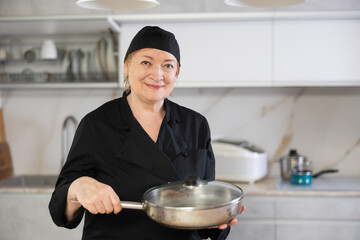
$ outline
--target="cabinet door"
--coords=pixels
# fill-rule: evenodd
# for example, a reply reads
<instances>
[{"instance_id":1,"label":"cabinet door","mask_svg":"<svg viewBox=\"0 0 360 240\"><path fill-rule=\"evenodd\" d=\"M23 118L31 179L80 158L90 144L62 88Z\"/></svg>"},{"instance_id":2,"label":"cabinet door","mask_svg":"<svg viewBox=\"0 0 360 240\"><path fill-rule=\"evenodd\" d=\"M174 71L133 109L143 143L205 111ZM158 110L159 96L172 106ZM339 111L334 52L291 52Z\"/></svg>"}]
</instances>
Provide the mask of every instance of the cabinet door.
<instances>
[{"instance_id":1,"label":"cabinet door","mask_svg":"<svg viewBox=\"0 0 360 240\"><path fill-rule=\"evenodd\" d=\"M232 227L229 235L227 239L230 240L248 239L255 240L275 240L275 209L275 197L253 196L244 196L243 203L246 207L246 211L242 215L238 216L238 224Z\"/></svg>"},{"instance_id":2,"label":"cabinet door","mask_svg":"<svg viewBox=\"0 0 360 240\"><path fill-rule=\"evenodd\" d=\"M182 64L177 86L182 87L206 87L239 86L269 86L271 81L271 23L264 21L249 21L239 22L226 21L222 22L195 22L167 23L155 24L174 33L180 46L181 58L181 64ZM120 61L123 61L124 56L131 40L136 33L145 25L141 24L123 24L121 36L121 52Z\"/></svg>"},{"instance_id":3,"label":"cabinet door","mask_svg":"<svg viewBox=\"0 0 360 240\"><path fill-rule=\"evenodd\" d=\"M344 220L358 221L360 224L360 208L356 207L360 204L360 197L317 197L311 196L313 197L278 197L276 200L276 216L278 219L309 220L337 220L339 221Z\"/></svg>"},{"instance_id":4,"label":"cabinet door","mask_svg":"<svg viewBox=\"0 0 360 240\"><path fill-rule=\"evenodd\" d=\"M276 218L276 239L279 240L293 239L291 240L312 239L320 239L335 240L342 239L351 240L360 239L360 211L358 207L360 203L360 197L324 197L320 196L306 197L294 196L292 197L278 197L276 200L275 210Z\"/></svg>"},{"instance_id":5,"label":"cabinet door","mask_svg":"<svg viewBox=\"0 0 360 240\"><path fill-rule=\"evenodd\" d=\"M76 229L71 230L56 226L52 220L47 207L51 197L51 193L0 193L0 202L1 206L0 211L0 231L1 235L0 239L13 240L26 239L47 240L51 239L52 240L76 240L81 239L83 224L83 220Z\"/></svg>"},{"instance_id":6,"label":"cabinet door","mask_svg":"<svg viewBox=\"0 0 360 240\"><path fill-rule=\"evenodd\" d=\"M279 20L274 22L274 78L273 85L279 85L290 86L294 85L303 86L349 86L360 85L360 20L299 20L283 21Z\"/></svg>"}]
</instances>

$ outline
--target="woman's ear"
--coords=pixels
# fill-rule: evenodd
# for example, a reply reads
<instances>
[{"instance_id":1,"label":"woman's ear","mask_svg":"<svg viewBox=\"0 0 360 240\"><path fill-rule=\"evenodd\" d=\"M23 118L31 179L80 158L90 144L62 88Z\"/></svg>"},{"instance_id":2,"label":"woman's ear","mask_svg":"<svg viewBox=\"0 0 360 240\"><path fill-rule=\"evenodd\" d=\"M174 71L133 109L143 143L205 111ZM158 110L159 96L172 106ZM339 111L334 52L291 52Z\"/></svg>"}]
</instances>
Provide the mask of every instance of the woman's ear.
<instances>
[{"instance_id":1,"label":"woman's ear","mask_svg":"<svg viewBox=\"0 0 360 240\"><path fill-rule=\"evenodd\" d=\"M124 75L128 76L129 66L129 60L126 60L124 63Z\"/></svg>"}]
</instances>

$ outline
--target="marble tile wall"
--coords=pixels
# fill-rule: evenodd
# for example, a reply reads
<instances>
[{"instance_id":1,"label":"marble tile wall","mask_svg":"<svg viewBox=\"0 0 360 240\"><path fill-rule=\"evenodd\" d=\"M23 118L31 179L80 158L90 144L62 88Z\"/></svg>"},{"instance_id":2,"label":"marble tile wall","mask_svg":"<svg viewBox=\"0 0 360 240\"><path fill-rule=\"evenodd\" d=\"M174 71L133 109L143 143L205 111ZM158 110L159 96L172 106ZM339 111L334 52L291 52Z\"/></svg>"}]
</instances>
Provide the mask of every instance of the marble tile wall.
<instances>
[{"instance_id":1,"label":"marble tile wall","mask_svg":"<svg viewBox=\"0 0 360 240\"><path fill-rule=\"evenodd\" d=\"M183 89L175 89L170 99L180 104L193 109L203 114L208 119L211 129L213 139L223 138L247 140L265 149L268 155L270 166L270 175L279 176L279 165L276 161L279 157L285 155L291 148L295 148L312 161L312 168L315 172L327 168L336 168L340 170L337 176L360 176L360 88L205 88ZM1 95L7 138L10 145L14 168L16 174L55 174L59 172L61 159L61 137L63 120L69 115L73 115L79 121L85 114L111 99L121 96L122 90L98 89L84 90L3 90Z\"/></svg>"}]
</instances>

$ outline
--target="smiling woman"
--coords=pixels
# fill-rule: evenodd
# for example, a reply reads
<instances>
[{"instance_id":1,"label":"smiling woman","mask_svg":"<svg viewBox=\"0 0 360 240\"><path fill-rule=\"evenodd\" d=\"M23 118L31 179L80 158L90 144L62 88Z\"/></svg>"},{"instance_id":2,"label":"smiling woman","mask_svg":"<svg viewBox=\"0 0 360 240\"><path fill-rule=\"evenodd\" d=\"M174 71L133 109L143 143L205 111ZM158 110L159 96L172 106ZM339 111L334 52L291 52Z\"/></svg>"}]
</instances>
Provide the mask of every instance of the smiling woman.
<instances>
[{"instance_id":1,"label":"smiling woman","mask_svg":"<svg viewBox=\"0 0 360 240\"><path fill-rule=\"evenodd\" d=\"M202 179L210 181L215 180L215 160L211 145L210 130L207 120L201 114L166 99L174 88L180 69L180 50L174 35L158 27L144 27L133 39L126 54L124 62L124 71L128 87L121 97L106 103L83 118L79 125L67 160L61 172L49 205L50 212L54 222L59 226L70 228L78 226L85 212L85 222L82 239L148 239L197 240L210 238L214 240L224 239L229 235L230 227L238 222L233 216L213 228L184 230L167 228L151 220L144 212L122 209L121 201L130 201L141 202L144 192L152 187L171 182L182 180L187 176L197 176ZM243 208L234 212L242 213ZM223 214L228 215L224 209Z\"/></svg>"},{"instance_id":2,"label":"smiling woman","mask_svg":"<svg viewBox=\"0 0 360 240\"><path fill-rule=\"evenodd\" d=\"M166 73L173 73L174 68L176 71L176 81L178 76L180 72L180 65L178 61L174 60L172 56L170 56L169 59L164 59L164 63L162 67L162 70ZM143 55L142 53L144 60L137 64L147 65L149 67L151 66L153 59L151 56L147 56L144 52ZM125 72L124 77L124 82L125 90L128 94L130 92L130 88L129 77L127 72ZM128 65L131 61L133 57L137 52L138 51L131 53L126 57L125 62L125 66L128 70ZM145 51L146 49L143 49L139 51ZM146 50L151 50L150 48ZM155 49L153 49L153 50L157 50Z\"/></svg>"},{"instance_id":3,"label":"smiling woman","mask_svg":"<svg viewBox=\"0 0 360 240\"><path fill-rule=\"evenodd\" d=\"M148 48L139 50L133 53L131 58L125 61L124 72L128 77L129 84L132 94L128 95L132 100L134 97L143 98L142 101L161 107L165 98L167 98L173 89L177 78L177 61L173 55L165 51Z\"/></svg>"}]
</instances>

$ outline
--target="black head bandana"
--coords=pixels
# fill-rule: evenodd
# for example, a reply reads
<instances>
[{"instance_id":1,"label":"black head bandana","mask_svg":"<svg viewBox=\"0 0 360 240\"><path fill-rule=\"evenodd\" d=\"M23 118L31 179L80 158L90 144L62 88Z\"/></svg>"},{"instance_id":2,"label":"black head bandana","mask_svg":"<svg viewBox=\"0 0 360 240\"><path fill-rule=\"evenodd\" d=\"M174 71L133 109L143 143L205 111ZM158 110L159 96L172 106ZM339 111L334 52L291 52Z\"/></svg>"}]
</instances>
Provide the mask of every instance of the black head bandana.
<instances>
[{"instance_id":1,"label":"black head bandana","mask_svg":"<svg viewBox=\"0 0 360 240\"><path fill-rule=\"evenodd\" d=\"M136 34L131 42L129 47L126 53L124 61L130 53L145 48L153 48L165 51L171 53L177 60L180 66L180 51L179 46L175 37L173 33L164 30L156 26L147 26L143 28Z\"/></svg>"}]
</instances>

